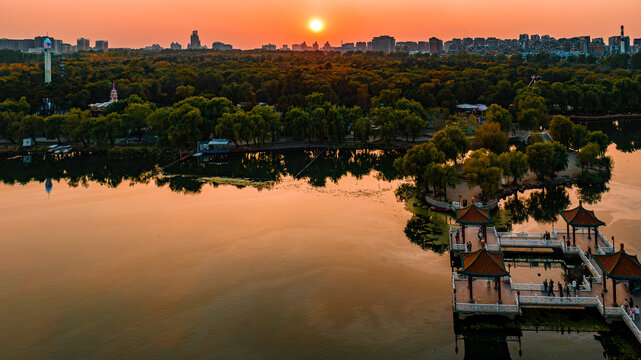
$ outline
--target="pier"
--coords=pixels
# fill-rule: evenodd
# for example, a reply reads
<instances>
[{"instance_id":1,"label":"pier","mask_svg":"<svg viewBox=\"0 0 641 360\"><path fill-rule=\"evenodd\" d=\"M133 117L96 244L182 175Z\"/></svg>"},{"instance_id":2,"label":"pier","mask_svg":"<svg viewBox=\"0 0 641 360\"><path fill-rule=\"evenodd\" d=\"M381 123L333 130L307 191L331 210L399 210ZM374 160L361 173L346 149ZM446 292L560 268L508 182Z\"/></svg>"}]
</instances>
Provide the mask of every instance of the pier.
<instances>
[{"instance_id":1,"label":"pier","mask_svg":"<svg viewBox=\"0 0 641 360\"><path fill-rule=\"evenodd\" d=\"M520 315L523 309L529 307L559 309L595 308L608 320L624 321L641 343L641 323L637 317L634 321L630 313L627 300L631 299L635 305L641 305L641 293L635 294L633 287L637 280L641 280L641 265L635 256L627 255L621 242L619 251L615 251L614 245L597 229L604 224L597 219L593 212L585 210L580 203L577 208L561 212L568 225L565 229L553 228L549 232L529 233L497 232L491 224L490 212L472 207L457 210L457 222L461 225L452 225L449 232L453 271L452 276L452 310L461 317L476 315L502 315L512 318ZM556 257L581 263L582 277L576 284L576 288L570 283L552 283L553 293L544 284L545 276L535 283L505 266L503 255L519 253L536 254L539 258ZM460 264L455 263L460 257Z\"/></svg>"}]
</instances>

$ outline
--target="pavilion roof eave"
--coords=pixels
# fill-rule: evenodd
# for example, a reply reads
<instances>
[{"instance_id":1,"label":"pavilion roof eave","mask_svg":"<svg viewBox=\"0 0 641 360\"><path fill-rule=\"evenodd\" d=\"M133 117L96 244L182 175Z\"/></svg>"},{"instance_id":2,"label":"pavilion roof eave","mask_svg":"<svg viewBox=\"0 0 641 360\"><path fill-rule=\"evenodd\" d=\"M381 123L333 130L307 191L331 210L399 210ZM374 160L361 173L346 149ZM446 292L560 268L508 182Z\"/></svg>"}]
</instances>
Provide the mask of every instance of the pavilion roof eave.
<instances>
[{"instance_id":1,"label":"pavilion roof eave","mask_svg":"<svg viewBox=\"0 0 641 360\"><path fill-rule=\"evenodd\" d=\"M489 224L493 223L493 222L489 213L489 210L479 208L475 205L468 206L468 208L456 210L456 221L464 225L482 225Z\"/></svg>"},{"instance_id":2,"label":"pavilion roof eave","mask_svg":"<svg viewBox=\"0 0 641 360\"><path fill-rule=\"evenodd\" d=\"M614 254L606 255L594 255L595 261L596 263L603 272L607 274L608 277L617 280L641 280L641 264L636 257L637 256L632 256L620 251ZM631 263L637 270L639 276L612 275L612 272L616 270L617 267L620 263L622 258L625 257L627 262ZM612 266L610 270L606 270L600 259L610 258L614 256L618 256L617 260Z\"/></svg>"},{"instance_id":3,"label":"pavilion roof eave","mask_svg":"<svg viewBox=\"0 0 641 360\"><path fill-rule=\"evenodd\" d=\"M560 211L561 217L565 220L567 224L576 227L593 227L604 226L605 224L604 222L597 218L593 211L584 209L580 202L579 206L573 209L564 210Z\"/></svg>"},{"instance_id":4,"label":"pavilion roof eave","mask_svg":"<svg viewBox=\"0 0 641 360\"><path fill-rule=\"evenodd\" d=\"M461 253L460 255L463 268L460 272L462 274L474 277L497 277L508 276L509 274L505 268L505 266L498 263L491 255L500 256L502 261L502 253L494 253L490 252L485 249L480 249L473 253ZM484 259L489 259L493 265L497 267L501 271L494 274L486 273L481 273L466 271L466 269L469 269L477 263L480 259L484 252ZM472 262L466 266L465 261L465 257L468 257L476 253L476 255Z\"/></svg>"}]
</instances>

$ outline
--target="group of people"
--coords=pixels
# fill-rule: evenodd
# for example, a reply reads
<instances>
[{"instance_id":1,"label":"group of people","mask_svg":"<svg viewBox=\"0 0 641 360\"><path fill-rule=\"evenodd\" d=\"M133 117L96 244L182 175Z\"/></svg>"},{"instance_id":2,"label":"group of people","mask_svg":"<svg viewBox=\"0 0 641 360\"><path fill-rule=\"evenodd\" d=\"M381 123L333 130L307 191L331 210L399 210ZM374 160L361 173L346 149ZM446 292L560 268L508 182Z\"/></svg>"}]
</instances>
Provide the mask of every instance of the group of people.
<instances>
[{"instance_id":1,"label":"group of people","mask_svg":"<svg viewBox=\"0 0 641 360\"><path fill-rule=\"evenodd\" d=\"M557 290L560 297L563 297L565 292L565 296L570 297L571 290L575 296L576 295L577 289L577 283L576 279L569 283L565 282L561 283L560 281L556 283ZM555 283L551 278L549 281L546 278L543 283L543 291L544 295L551 296L556 296L554 291Z\"/></svg>"},{"instance_id":2,"label":"group of people","mask_svg":"<svg viewBox=\"0 0 641 360\"><path fill-rule=\"evenodd\" d=\"M634 300L631 298L626 298L625 301L624 307L625 311L629 313L630 318L635 321L639 319L639 315L640 311L638 305L634 305Z\"/></svg>"},{"instance_id":3,"label":"group of people","mask_svg":"<svg viewBox=\"0 0 641 360\"><path fill-rule=\"evenodd\" d=\"M543 234L543 240L548 241L552 240L551 239L551 233L547 231L544 233Z\"/></svg>"}]
</instances>

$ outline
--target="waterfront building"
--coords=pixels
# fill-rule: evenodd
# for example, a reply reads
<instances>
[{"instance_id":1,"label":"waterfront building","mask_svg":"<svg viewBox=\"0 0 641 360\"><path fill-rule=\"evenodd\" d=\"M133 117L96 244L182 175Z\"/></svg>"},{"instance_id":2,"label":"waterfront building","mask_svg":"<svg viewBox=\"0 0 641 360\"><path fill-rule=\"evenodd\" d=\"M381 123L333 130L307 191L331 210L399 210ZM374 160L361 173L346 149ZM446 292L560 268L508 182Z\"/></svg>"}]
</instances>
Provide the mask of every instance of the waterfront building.
<instances>
[{"instance_id":1,"label":"waterfront building","mask_svg":"<svg viewBox=\"0 0 641 360\"><path fill-rule=\"evenodd\" d=\"M182 50L182 45L176 42L172 42L170 45L170 49L173 50Z\"/></svg>"},{"instance_id":2,"label":"waterfront building","mask_svg":"<svg viewBox=\"0 0 641 360\"><path fill-rule=\"evenodd\" d=\"M43 42L44 56L44 71L45 83L51 83L52 68L51 59L52 44L50 39L46 38Z\"/></svg>"},{"instance_id":3,"label":"waterfront building","mask_svg":"<svg viewBox=\"0 0 641 360\"><path fill-rule=\"evenodd\" d=\"M118 97L117 92L115 86L115 81L113 81L112 84L112 89L110 95L110 100L105 102L99 103L90 104L89 107L91 111L93 116L99 116L104 110L107 106L118 101Z\"/></svg>"},{"instance_id":4,"label":"waterfront building","mask_svg":"<svg viewBox=\"0 0 641 360\"><path fill-rule=\"evenodd\" d=\"M387 35L375 37L372 40L372 46L371 44L372 51L381 51L386 53L390 53L395 51L395 38Z\"/></svg>"},{"instance_id":5,"label":"waterfront building","mask_svg":"<svg viewBox=\"0 0 641 360\"><path fill-rule=\"evenodd\" d=\"M489 210L481 208L474 204L473 205L460 209L456 209L456 220L461 226L461 230L462 240L465 245L465 230L466 226L480 226L483 234L483 238L487 239L487 226L493 222L490 215Z\"/></svg>"},{"instance_id":6,"label":"waterfront building","mask_svg":"<svg viewBox=\"0 0 641 360\"><path fill-rule=\"evenodd\" d=\"M480 249L474 252L465 252L460 255L462 267L460 274L467 276L468 280L469 299L470 303L474 303L473 294L473 278L489 278L494 280L498 290L498 303L502 304L501 291L501 277L509 277L509 272L506 270L502 252L490 252L483 245Z\"/></svg>"},{"instance_id":7,"label":"waterfront building","mask_svg":"<svg viewBox=\"0 0 641 360\"><path fill-rule=\"evenodd\" d=\"M190 38L190 42L187 47L189 49L201 49L202 47L199 37L198 32L198 30L193 30L192 34Z\"/></svg>"}]
</instances>

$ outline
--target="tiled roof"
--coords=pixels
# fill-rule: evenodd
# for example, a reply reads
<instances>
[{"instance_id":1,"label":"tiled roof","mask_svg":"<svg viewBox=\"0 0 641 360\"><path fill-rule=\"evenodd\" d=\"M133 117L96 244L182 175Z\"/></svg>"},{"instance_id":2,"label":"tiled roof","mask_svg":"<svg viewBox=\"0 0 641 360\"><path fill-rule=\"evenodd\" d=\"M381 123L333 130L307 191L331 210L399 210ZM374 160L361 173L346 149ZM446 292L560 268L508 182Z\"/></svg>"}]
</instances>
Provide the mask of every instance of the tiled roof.
<instances>
[{"instance_id":1,"label":"tiled roof","mask_svg":"<svg viewBox=\"0 0 641 360\"><path fill-rule=\"evenodd\" d=\"M507 271L504 264L502 254L499 252L491 252L483 248L471 253L462 253L461 257L463 269L460 273L467 275L475 276L498 277L508 275Z\"/></svg>"},{"instance_id":2,"label":"tiled roof","mask_svg":"<svg viewBox=\"0 0 641 360\"><path fill-rule=\"evenodd\" d=\"M575 226L601 226L606 224L598 219L595 215L593 211L587 210L579 202L579 206L573 209L565 210L561 211L560 213L564 220L569 224Z\"/></svg>"},{"instance_id":3,"label":"tiled roof","mask_svg":"<svg viewBox=\"0 0 641 360\"><path fill-rule=\"evenodd\" d=\"M596 262L603 271L610 277L616 279L641 279L641 265L637 257L628 254L621 250L621 251L608 255L595 255L593 256Z\"/></svg>"},{"instance_id":4,"label":"tiled roof","mask_svg":"<svg viewBox=\"0 0 641 360\"><path fill-rule=\"evenodd\" d=\"M469 207L461 209L456 209L457 221L462 224L484 224L493 223L489 213L489 210L480 208L475 205L468 206Z\"/></svg>"}]
</instances>

